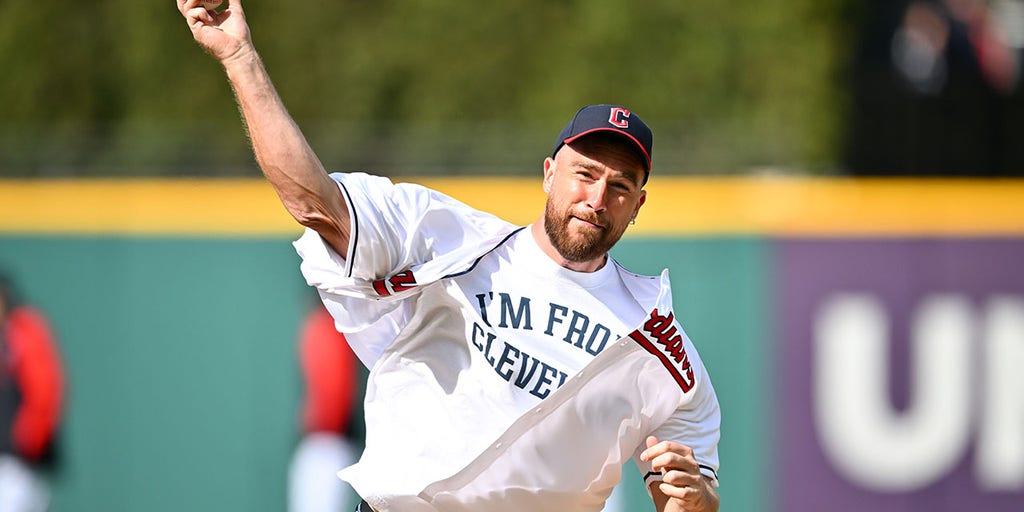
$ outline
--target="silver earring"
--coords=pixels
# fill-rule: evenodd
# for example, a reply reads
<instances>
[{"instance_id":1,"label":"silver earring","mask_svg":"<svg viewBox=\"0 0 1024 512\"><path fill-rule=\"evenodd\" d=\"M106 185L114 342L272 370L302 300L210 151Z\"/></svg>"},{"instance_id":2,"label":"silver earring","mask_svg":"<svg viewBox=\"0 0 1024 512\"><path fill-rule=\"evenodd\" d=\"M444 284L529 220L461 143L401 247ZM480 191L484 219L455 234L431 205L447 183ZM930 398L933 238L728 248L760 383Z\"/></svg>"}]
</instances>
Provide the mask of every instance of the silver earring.
<instances>
[{"instance_id":1,"label":"silver earring","mask_svg":"<svg viewBox=\"0 0 1024 512\"><path fill-rule=\"evenodd\" d=\"M636 224L636 219L634 218L632 218L629 223L631 226Z\"/></svg>"}]
</instances>

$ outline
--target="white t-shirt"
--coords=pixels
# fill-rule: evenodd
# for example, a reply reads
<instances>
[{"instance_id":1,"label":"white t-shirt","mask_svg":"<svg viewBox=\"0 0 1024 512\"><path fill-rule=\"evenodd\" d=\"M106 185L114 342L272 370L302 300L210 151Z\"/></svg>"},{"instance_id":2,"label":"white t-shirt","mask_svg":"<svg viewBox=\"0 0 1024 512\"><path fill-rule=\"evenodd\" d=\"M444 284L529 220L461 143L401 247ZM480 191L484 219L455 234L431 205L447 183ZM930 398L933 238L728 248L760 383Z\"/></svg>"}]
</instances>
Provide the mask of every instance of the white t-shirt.
<instances>
[{"instance_id":1,"label":"white t-shirt","mask_svg":"<svg viewBox=\"0 0 1024 512\"><path fill-rule=\"evenodd\" d=\"M370 371L364 406L368 433L362 460L339 473L378 511L598 511L619 479L622 463L631 456L647 479L660 479L638 456L648 435L692 446L704 473L715 479L718 466L719 409L711 383L695 349L672 315L667 273L658 278L631 274L611 259L597 272L581 273L562 268L542 252L529 229L520 229L429 189L362 174L336 175L353 216L351 243L345 258L336 254L311 230L295 243L307 281L318 288L337 325Z\"/></svg>"}]
</instances>

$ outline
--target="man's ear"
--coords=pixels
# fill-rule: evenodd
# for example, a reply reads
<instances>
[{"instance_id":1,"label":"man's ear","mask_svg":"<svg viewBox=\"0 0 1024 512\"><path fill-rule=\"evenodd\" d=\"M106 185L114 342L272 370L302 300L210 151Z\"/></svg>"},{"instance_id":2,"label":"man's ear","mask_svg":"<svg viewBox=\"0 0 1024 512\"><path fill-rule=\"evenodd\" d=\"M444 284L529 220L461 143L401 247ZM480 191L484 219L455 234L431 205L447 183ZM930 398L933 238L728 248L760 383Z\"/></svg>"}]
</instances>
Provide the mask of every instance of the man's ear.
<instances>
[{"instance_id":1,"label":"man's ear","mask_svg":"<svg viewBox=\"0 0 1024 512\"><path fill-rule=\"evenodd\" d=\"M635 219L637 215L641 208L645 203L647 195L647 190L641 190L639 199L636 207L633 214L633 219Z\"/></svg>"},{"instance_id":2,"label":"man's ear","mask_svg":"<svg viewBox=\"0 0 1024 512\"><path fill-rule=\"evenodd\" d=\"M544 159L543 170L544 174L543 179L543 189L546 194L550 194L551 186L556 165L555 159L548 157Z\"/></svg>"}]
</instances>

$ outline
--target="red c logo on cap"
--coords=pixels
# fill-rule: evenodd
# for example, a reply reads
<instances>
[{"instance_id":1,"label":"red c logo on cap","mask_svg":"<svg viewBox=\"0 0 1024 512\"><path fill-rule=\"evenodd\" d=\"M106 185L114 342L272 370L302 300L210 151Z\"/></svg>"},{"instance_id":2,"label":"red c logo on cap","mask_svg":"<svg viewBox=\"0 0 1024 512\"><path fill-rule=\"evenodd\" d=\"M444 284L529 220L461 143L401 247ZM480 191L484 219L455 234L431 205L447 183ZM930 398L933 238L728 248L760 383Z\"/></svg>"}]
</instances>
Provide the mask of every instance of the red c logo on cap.
<instances>
[{"instance_id":1,"label":"red c logo on cap","mask_svg":"<svg viewBox=\"0 0 1024 512\"><path fill-rule=\"evenodd\" d=\"M612 107L610 114L609 123L617 127L624 129L628 128L629 124L628 119L630 115L630 111L620 107Z\"/></svg>"}]
</instances>

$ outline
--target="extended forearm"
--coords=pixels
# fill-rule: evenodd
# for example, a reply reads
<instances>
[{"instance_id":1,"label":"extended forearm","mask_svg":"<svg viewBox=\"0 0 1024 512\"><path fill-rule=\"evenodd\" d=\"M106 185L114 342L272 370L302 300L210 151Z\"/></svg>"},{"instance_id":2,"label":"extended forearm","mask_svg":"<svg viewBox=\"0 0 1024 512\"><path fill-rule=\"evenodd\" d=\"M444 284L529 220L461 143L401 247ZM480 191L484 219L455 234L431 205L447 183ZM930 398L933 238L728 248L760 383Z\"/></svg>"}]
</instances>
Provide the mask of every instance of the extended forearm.
<instances>
[{"instance_id":1,"label":"extended forearm","mask_svg":"<svg viewBox=\"0 0 1024 512\"><path fill-rule=\"evenodd\" d=\"M277 192L285 207L297 221L320 232L335 248L344 251L349 230L347 209L336 184L329 177L299 128L287 111L256 52L250 49L223 62L239 104L256 158L265 176Z\"/></svg>"}]
</instances>

